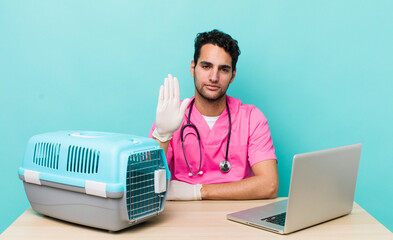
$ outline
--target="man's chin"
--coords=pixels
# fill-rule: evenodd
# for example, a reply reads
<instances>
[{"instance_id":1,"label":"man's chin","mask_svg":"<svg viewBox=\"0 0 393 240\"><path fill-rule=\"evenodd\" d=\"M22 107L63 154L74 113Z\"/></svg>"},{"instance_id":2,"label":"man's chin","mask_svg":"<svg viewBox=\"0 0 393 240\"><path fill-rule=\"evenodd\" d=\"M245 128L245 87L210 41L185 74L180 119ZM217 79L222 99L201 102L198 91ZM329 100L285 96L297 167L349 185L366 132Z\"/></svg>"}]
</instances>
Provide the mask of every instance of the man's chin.
<instances>
[{"instance_id":1,"label":"man's chin","mask_svg":"<svg viewBox=\"0 0 393 240\"><path fill-rule=\"evenodd\" d=\"M215 102L221 100L224 96L225 98L225 94L216 94L212 95L206 94L201 95L202 98L210 102Z\"/></svg>"}]
</instances>

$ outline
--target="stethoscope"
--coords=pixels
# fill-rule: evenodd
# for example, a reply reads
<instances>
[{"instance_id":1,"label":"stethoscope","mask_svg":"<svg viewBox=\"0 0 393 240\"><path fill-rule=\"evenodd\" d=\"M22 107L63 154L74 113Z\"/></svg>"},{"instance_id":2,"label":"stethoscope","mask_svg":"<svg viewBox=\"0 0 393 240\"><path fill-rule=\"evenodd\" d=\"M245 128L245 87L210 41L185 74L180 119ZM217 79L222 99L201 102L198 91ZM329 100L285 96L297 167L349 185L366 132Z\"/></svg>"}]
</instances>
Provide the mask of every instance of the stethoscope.
<instances>
[{"instance_id":1,"label":"stethoscope","mask_svg":"<svg viewBox=\"0 0 393 240\"><path fill-rule=\"evenodd\" d=\"M193 99L190 105L189 113L187 123L181 129L181 139L183 152L185 160L190 172L189 176L201 175L204 173L201 170L202 159L201 148L200 136L196 126L195 125L190 123L192 109L195 99ZM198 171L197 173L194 173L191 168L186 157L184 145L184 140L183 133L185 128L190 127L194 129L197 135L198 143L199 143L200 157L200 161ZM219 165L220 170L224 173L228 173L230 171L231 167L230 163L228 161L228 154L229 146L231 131L231 118L229 109L228 102L226 102L226 106L228 114L229 124L228 134L227 139L227 143L225 160L221 161Z\"/></svg>"}]
</instances>

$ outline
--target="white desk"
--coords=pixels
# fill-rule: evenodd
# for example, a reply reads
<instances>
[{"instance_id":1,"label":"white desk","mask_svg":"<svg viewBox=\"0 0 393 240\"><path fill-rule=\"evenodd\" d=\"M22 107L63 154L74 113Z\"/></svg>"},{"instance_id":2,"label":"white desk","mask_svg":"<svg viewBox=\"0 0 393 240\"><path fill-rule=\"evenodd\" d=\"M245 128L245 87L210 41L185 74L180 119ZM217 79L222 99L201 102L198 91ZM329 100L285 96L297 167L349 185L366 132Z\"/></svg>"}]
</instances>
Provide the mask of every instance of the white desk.
<instances>
[{"instance_id":1,"label":"white desk","mask_svg":"<svg viewBox=\"0 0 393 240\"><path fill-rule=\"evenodd\" d=\"M226 214L232 212L266 204L280 199L273 200L239 201L199 201L177 202L168 201L162 214L147 221L119 232L111 233L107 231L90 228L58 220L40 215L29 208L5 231L0 235L0 239L12 240L17 239L41 240L48 239L85 239L103 240L110 239L168 239L172 240L179 239L226 239L236 239L240 240L255 239L263 240L274 239L319 239L365 239L369 240L384 239L393 239L393 234L363 209L355 203L351 214L313 227L287 235L280 235L230 221L226 219Z\"/></svg>"}]
</instances>

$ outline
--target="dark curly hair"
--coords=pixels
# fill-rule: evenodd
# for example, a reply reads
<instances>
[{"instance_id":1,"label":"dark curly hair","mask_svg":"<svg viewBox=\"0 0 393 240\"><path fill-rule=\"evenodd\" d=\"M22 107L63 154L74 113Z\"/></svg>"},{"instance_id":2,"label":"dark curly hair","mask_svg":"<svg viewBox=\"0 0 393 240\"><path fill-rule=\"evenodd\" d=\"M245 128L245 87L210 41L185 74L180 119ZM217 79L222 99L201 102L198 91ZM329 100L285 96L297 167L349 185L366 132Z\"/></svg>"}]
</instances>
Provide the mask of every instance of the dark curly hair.
<instances>
[{"instance_id":1,"label":"dark curly hair","mask_svg":"<svg viewBox=\"0 0 393 240\"><path fill-rule=\"evenodd\" d=\"M198 33L196 38L195 39L195 44L194 61L196 65L199 58L202 46L209 43L218 46L222 48L231 56L232 60L232 71L236 70L236 65L240 51L237 40L234 39L229 35L223 32L216 29L213 30L209 32L206 32Z\"/></svg>"}]
</instances>

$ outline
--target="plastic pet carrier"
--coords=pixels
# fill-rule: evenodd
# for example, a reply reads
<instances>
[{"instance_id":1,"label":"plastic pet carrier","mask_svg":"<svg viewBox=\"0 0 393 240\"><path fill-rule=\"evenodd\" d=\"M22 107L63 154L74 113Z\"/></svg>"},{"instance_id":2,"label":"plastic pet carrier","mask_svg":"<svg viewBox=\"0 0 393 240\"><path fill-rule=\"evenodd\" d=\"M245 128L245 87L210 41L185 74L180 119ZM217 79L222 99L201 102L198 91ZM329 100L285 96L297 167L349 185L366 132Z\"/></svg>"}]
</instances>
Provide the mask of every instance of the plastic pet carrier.
<instances>
[{"instance_id":1,"label":"plastic pet carrier","mask_svg":"<svg viewBox=\"0 0 393 240\"><path fill-rule=\"evenodd\" d=\"M42 214L75 223L113 231L117 231L149 219L157 215L163 211L166 197L166 192L171 177L168 168L164 152L155 140L147 138L114 133L62 131L33 136L28 142L22 166L19 170L19 177L23 182L27 197L33 209Z\"/></svg>"}]
</instances>

